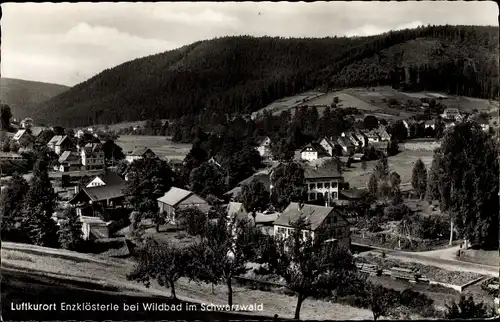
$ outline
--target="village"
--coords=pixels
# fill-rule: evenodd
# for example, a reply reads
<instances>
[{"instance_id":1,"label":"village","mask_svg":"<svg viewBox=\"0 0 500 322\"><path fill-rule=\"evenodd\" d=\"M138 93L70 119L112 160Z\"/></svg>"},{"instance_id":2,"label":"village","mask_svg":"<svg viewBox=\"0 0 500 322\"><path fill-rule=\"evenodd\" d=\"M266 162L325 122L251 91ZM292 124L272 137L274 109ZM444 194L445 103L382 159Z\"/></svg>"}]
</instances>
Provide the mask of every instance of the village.
<instances>
[{"instance_id":1,"label":"village","mask_svg":"<svg viewBox=\"0 0 500 322\"><path fill-rule=\"evenodd\" d=\"M191 237L179 238L179 221L179 214L187 213L193 208L213 219L213 209L225 209L227 217L247 221L264 235L286 239L293 235L293 223L303 216L311 224L304 236L326 229L329 241L351 250L357 258L357 267L377 282L397 289L423 285L442 288L440 292L466 291L480 294L498 288L498 268L493 260L481 259L466 241L450 236L445 218L435 204L422 198L422 186L415 186L415 178L403 178L397 173L390 174L390 191L396 189L401 196L399 207L394 214L384 215L382 219L363 219L361 204L366 203L367 195L378 196L381 207L393 194L374 191L367 177L364 183L357 178L349 180L352 170L366 171L369 164L375 168L385 161L386 167L393 157L405 151L422 151L429 153L440 146L440 140L435 138L436 128L442 127L444 132L458 124L474 120L484 132L490 133L490 122L483 116L462 114L456 109L446 109L438 119L431 121L402 120L408 137L415 137L416 131L425 137L398 141L389 133L391 124L377 126L369 130L357 129L342 132L339 137L325 137L307 144L295 152L292 163L299 164L303 171L304 200L299 202L291 201L281 212L271 205L251 203L241 195L253 185L264 188L269 195L260 201L271 200L273 188L280 179L278 169L289 162L273 160L272 142L269 136L255 138L253 145L262 161L262 168L214 200L213 196L205 198L190 190L189 186L172 186L156 199L158 215L162 220L142 219L139 223L134 221L137 214L126 195L126 187L132 165L139 160L164 160L177 174L184 164L181 159L169 159L144 146L122 153L121 159L105 156L104 145L109 145L112 134L93 128L67 130L52 136L45 146L54 155L49 172L53 188L57 195L57 204L52 218L59 226L65 223L68 209L73 209L79 218L83 240L90 241L94 244L88 251L113 258L127 258L133 255L136 239L132 227L142 227L143 234L158 241L168 243L190 243ZM27 151L32 150L44 131L52 133L61 129L35 126L31 117L19 122L20 129L4 145L17 152L1 152L2 159L11 162L22 160ZM445 229L429 237L412 235L404 218L413 212L421 212L426 224L434 223L436 230ZM251 274L239 277L242 284L257 278L258 283L276 283L255 275L259 266L252 266ZM224 160L217 156L209 159L206 163L224 173Z\"/></svg>"},{"instance_id":2,"label":"village","mask_svg":"<svg viewBox=\"0 0 500 322\"><path fill-rule=\"evenodd\" d=\"M406 5L394 2L354 4L333 2L269 3L157 3L2 4L4 35L0 84L0 120L1 320L348 320L498 319L500 315L500 207L498 29L494 8L489 2L417 2Z\"/></svg>"}]
</instances>

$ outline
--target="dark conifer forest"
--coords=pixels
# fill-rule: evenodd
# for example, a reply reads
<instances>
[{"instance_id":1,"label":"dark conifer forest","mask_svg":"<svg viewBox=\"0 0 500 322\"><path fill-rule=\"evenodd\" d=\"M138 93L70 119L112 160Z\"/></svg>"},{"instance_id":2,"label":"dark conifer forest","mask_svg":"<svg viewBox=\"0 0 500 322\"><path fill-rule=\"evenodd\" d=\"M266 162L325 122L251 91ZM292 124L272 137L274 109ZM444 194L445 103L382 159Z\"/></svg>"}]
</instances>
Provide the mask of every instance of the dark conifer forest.
<instances>
[{"instance_id":1,"label":"dark conifer forest","mask_svg":"<svg viewBox=\"0 0 500 322\"><path fill-rule=\"evenodd\" d=\"M432 90L452 94L492 99L498 97L498 27L460 26L429 26L366 37L293 38L265 37L257 38L248 36L226 37L197 42L178 49L134 60L104 71L99 74L42 104L33 117L44 123L74 127L96 124L103 124L150 119L179 119L184 116L184 121L204 120L203 124L215 123L219 115L246 114L255 111L280 98L309 90L330 90L348 87L384 85L407 91Z\"/></svg>"}]
</instances>

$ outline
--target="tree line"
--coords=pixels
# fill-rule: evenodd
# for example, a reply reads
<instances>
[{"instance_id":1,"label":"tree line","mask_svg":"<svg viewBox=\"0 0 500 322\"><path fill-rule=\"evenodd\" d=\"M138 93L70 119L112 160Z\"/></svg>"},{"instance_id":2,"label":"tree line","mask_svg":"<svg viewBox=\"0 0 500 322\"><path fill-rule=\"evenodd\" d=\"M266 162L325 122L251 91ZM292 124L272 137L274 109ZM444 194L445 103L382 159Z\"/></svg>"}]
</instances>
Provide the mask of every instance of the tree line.
<instances>
[{"instance_id":1,"label":"tree line","mask_svg":"<svg viewBox=\"0 0 500 322\"><path fill-rule=\"evenodd\" d=\"M391 32L376 36L351 38L339 37L316 39L291 39L266 37L256 38L247 36L227 37L198 42L175 50L134 60L105 71L44 103L34 116L47 122L76 127L91 124L108 124L152 118L167 119L178 119L186 115L208 117L212 112L225 113L249 113L259 110L277 99L308 90L357 86L388 85L409 90L425 89L446 92L452 94L494 99L498 93L497 70L494 55L498 41L498 33L494 27L465 26L428 26L414 29ZM420 38L436 40L439 44L429 55L429 63L422 65L417 54L403 62L402 55L395 54L393 60L379 55L382 50ZM453 57L468 57L459 60Z\"/></svg>"}]
</instances>

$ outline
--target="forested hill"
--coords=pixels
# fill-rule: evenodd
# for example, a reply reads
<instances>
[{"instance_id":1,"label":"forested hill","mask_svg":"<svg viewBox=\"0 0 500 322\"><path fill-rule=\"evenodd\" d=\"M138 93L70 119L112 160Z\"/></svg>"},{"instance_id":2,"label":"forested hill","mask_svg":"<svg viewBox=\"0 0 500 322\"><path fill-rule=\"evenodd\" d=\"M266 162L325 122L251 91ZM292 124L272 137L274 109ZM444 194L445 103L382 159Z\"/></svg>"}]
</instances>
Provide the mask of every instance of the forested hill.
<instances>
[{"instance_id":1,"label":"forested hill","mask_svg":"<svg viewBox=\"0 0 500 322\"><path fill-rule=\"evenodd\" d=\"M49 83L40 82L8 78L0 78L0 100L10 106L13 114L15 117L20 119L31 116L34 109L36 109L39 104L69 89L67 86Z\"/></svg>"},{"instance_id":2,"label":"forested hill","mask_svg":"<svg viewBox=\"0 0 500 322\"><path fill-rule=\"evenodd\" d=\"M370 37L312 39L308 38L292 39L264 37L260 38L246 36L221 38L197 42L179 49L134 60L105 71L44 103L34 116L50 124L59 124L65 126L81 126L93 123L106 124L150 118L177 118L183 116L198 116L236 112L247 113L260 109L274 100L306 90L371 85L390 85L407 90L425 89L463 95L488 98L495 97L498 92L498 28L473 26L429 26L415 29L392 32Z\"/></svg>"}]
</instances>

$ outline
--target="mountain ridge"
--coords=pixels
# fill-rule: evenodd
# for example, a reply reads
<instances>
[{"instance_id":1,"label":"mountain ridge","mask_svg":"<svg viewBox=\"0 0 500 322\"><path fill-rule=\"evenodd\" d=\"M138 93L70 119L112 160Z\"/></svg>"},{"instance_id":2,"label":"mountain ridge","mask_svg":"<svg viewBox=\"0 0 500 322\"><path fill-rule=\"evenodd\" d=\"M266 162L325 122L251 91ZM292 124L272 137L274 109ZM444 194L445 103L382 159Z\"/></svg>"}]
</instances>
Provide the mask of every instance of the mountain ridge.
<instances>
[{"instance_id":1,"label":"mountain ridge","mask_svg":"<svg viewBox=\"0 0 500 322\"><path fill-rule=\"evenodd\" d=\"M493 27L465 26L429 26L366 37L291 38L242 36L224 37L201 41L173 50L133 60L106 70L42 104L36 116L44 121L69 126L80 126L99 123L108 124L152 118L164 118L175 119L184 116L206 116L211 113L250 113L259 109L277 99L311 89L379 85L390 85L416 90L429 83L429 89L477 97L493 97L498 91L498 66L491 58L498 54L498 29Z\"/></svg>"},{"instance_id":2,"label":"mountain ridge","mask_svg":"<svg viewBox=\"0 0 500 322\"><path fill-rule=\"evenodd\" d=\"M31 116L38 104L39 104L69 89L69 86L52 83L21 79L14 78L0 77L0 100L10 106L15 117L20 119Z\"/></svg>"}]
</instances>

